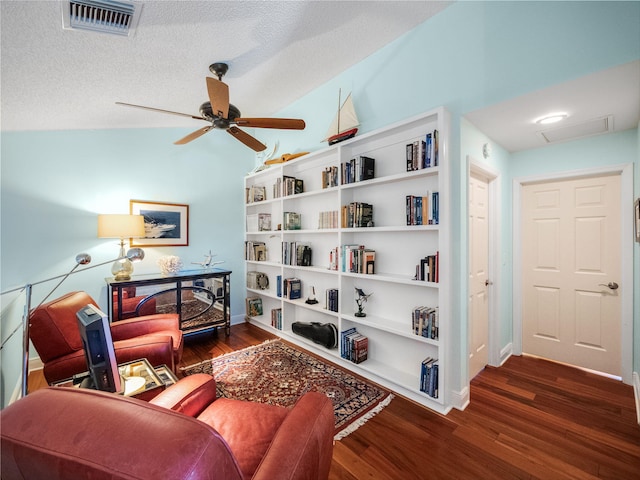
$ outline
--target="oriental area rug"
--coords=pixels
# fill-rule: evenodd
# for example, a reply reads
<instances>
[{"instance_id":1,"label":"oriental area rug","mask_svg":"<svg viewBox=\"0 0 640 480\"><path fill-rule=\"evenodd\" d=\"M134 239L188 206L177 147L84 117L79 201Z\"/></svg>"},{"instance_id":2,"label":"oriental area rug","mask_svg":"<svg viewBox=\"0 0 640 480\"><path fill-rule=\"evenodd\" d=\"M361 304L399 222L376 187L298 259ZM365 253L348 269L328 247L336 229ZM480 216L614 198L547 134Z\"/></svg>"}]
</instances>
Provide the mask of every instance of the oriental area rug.
<instances>
[{"instance_id":1,"label":"oriental area rug","mask_svg":"<svg viewBox=\"0 0 640 480\"><path fill-rule=\"evenodd\" d=\"M333 403L336 429L334 439L339 440L355 430L380 411L394 398L389 392L374 384L357 377L342 369L290 346L279 340L271 340L262 344L224 355L184 368L182 374L187 375L198 373L210 374L216 379L218 396L227 398L266 403L288 407L293 406L299 397L310 391L318 391L324 393Z\"/></svg>"}]
</instances>

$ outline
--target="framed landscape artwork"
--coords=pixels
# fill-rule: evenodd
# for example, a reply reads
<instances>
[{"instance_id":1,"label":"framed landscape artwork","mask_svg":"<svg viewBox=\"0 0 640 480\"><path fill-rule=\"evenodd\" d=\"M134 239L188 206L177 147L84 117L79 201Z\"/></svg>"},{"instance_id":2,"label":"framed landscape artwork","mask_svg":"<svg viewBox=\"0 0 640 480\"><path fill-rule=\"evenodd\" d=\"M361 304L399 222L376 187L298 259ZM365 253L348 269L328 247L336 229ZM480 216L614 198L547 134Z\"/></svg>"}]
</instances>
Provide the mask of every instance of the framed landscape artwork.
<instances>
[{"instance_id":1,"label":"framed landscape artwork","mask_svg":"<svg viewBox=\"0 0 640 480\"><path fill-rule=\"evenodd\" d=\"M131 247L164 246L188 246L189 205L166 203L137 200L130 200L130 213L144 216L145 228L145 237L131 239Z\"/></svg>"}]
</instances>

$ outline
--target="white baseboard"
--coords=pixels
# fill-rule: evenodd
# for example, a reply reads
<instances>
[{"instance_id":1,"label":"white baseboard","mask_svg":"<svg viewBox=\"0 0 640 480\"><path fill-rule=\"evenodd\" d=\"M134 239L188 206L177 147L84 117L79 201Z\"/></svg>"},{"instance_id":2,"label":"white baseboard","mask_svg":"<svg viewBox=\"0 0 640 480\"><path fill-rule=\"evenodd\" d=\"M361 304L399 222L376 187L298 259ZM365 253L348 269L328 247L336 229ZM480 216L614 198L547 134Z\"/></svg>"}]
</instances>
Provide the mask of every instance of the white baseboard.
<instances>
[{"instance_id":1,"label":"white baseboard","mask_svg":"<svg viewBox=\"0 0 640 480\"><path fill-rule=\"evenodd\" d=\"M452 407L462 411L469 405L470 401L470 392L469 387L465 387L462 391L458 392L451 392L450 404Z\"/></svg>"},{"instance_id":2,"label":"white baseboard","mask_svg":"<svg viewBox=\"0 0 640 480\"><path fill-rule=\"evenodd\" d=\"M632 376L632 380L636 407L637 421L640 426L640 374L637 372L633 372Z\"/></svg>"},{"instance_id":3,"label":"white baseboard","mask_svg":"<svg viewBox=\"0 0 640 480\"><path fill-rule=\"evenodd\" d=\"M513 353L513 347L512 343L508 343L500 352L500 361L499 365L502 366L508 359Z\"/></svg>"},{"instance_id":4,"label":"white baseboard","mask_svg":"<svg viewBox=\"0 0 640 480\"><path fill-rule=\"evenodd\" d=\"M43 369L43 364L40 358L38 357L34 357L36 358L29 358L28 367L28 371L30 372Z\"/></svg>"}]
</instances>

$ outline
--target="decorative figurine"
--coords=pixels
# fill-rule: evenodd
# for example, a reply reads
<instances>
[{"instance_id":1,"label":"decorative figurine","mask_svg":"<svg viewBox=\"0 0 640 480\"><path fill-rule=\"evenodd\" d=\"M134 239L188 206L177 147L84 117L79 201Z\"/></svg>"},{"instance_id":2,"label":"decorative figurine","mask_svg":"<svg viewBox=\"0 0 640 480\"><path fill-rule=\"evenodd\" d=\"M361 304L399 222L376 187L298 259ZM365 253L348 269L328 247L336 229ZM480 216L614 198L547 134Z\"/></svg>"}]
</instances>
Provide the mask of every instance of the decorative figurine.
<instances>
[{"instance_id":1,"label":"decorative figurine","mask_svg":"<svg viewBox=\"0 0 640 480\"><path fill-rule=\"evenodd\" d=\"M369 294L365 294L363 290L357 287L355 287L355 289L358 295L356 302L358 306L358 312L354 313L356 317L365 317L366 315L363 311L363 303L367 301L367 300L373 293L373 292Z\"/></svg>"},{"instance_id":2,"label":"decorative figurine","mask_svg":"<svg viewBox=\"0 0 640 480\"><path fill-rule=\"evenodd\" d=\"M313 285L311 288L312 292L311 294L305 302L305 303L310 304L317 304L318 302L318 301L315 296L315 288Z\"/></svg>"},{"instance_id":3,"label":"decorative figurine","mask_svg":"<svg viewBox=\"0 0 640 480\"><path fill-rule=\"evenodd\" d=\"M212 260L215 255L211 253L211 250L209 250L209 254L205 256L205 261L201 262L192 262L192 264L200 265L201 266L206 269L214 266L218 264L224 263L224 261L217 261L215 262Z\"/></svg>"}]
</instances>

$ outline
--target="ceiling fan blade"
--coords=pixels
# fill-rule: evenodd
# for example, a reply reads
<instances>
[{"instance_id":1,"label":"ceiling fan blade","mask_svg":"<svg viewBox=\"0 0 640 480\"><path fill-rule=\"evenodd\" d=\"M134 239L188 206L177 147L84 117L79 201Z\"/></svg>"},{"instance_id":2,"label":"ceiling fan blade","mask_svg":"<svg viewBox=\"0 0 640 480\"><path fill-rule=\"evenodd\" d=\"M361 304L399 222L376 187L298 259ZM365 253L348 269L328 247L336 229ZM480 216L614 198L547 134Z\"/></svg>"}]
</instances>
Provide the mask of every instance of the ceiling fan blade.
<instances>
[{"instance_id":1,"label":"ceiling fan blade","mask_svg":"<svg viewBox=\"0 0 640 480\"><path fill-rule=\"evenodd\" d=\"M182 145L190 142L203 135L214 128L214 127L210 125L202 128L193 132L181 139L175 142L173 143L177 145Z\"/></svg>"},{"instance_id":2,"label":"ceiling fan blade","mask_svg":"<svg viewBox=\"0 0 640 480\"><path fill-rule=\"evenodd\" d=\"M177 115L199 120L206 120L205 118L198 116L177 112L162 109L151 107L133 104L121 102L115 102L116 104L126 106L154 111L162 113Z\"/></svg>"},{"instance_id":3,"label":"ceiling fan blade","mask_svg":"<svg viewBox=\"0 0 640 480\"><path fill-rule=\"evenodd\" d=\"M257 152L264 151L267 147L259 141L252 136L240 129L236 127L231 127L226 131L238 140L243 143Z\"/></svg>"},{"instance_id":4,"label":"ceiling fan blade","mask_svg":"<svg viewBox=\"0 0 640 480\"><path fill-rule=\"evenodd\" d=\"M229 107L229 93L228 86L221 81L208 76L206 79L207 83L207 88L213 114L226 119L228 117Z\"/></svg>"},{"instance_id":5,"label":"ceiling fan blade","mask_svg":"<svg viewBox=\"0 0 640 480\"><path fill-rule=\"evenodd\" d=\"M287 129L302 130L306 127L304 120L300 119L270 118L237 118L233 121L236 125L245 127L262 128Z\"/></svg>"}]
</instances>

